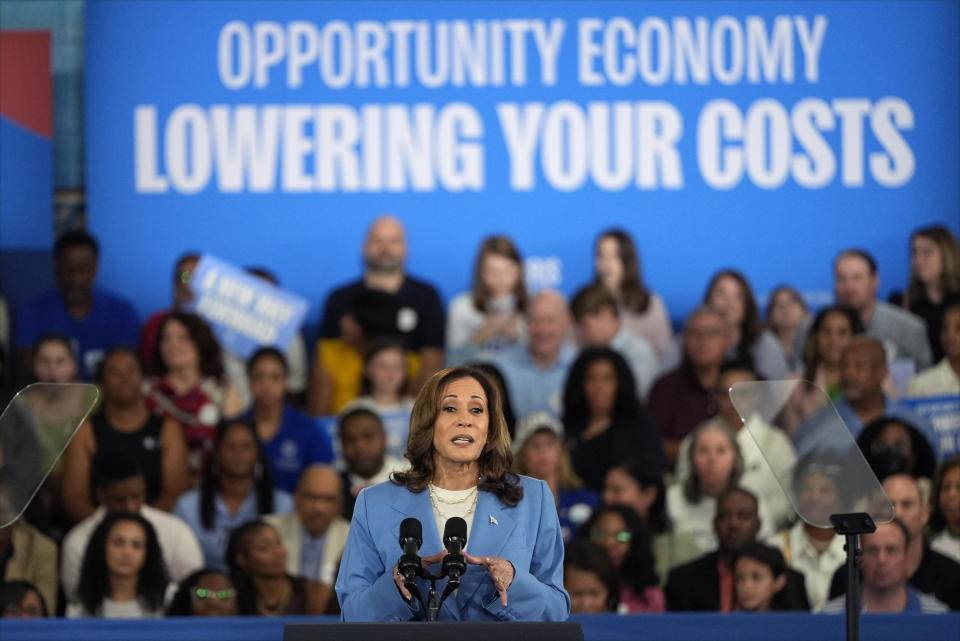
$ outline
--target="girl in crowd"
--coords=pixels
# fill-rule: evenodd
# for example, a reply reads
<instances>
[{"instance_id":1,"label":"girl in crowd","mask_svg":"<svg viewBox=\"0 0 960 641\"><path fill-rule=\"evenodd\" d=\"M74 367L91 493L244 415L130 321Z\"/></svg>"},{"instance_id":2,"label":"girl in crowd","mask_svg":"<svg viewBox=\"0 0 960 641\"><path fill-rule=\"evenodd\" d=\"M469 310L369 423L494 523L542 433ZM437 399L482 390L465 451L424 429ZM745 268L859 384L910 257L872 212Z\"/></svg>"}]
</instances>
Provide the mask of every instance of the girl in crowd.
<instances>
[{"instance_id":1,"label":"girl in crowd","mask_svg":"<svg viewBox=\"0 0 960 641\"><path fill-rule=\"evenodd\" d=\"M745 276L737 270L725 269L716 273L708 285L703 302L717 310L731 327L733 332L733 340L727 357L734 360L743 360L753 364L753 369L762 377L769 380L782 380L788 377L788 366L780 343L770 330L764 329L760 323L758 310L753 292Z\"/></svg>"},{"instance_id":2,"label":"girl in crowd","mask_svg":"<svg viewBox=\"0 0 960 641\"><path fill-rule=\"evenodd\" d=\"M286 573L286 551L277 532L271 525L259 520L255 520L243 524L231 533L227 553L227 562L237 590L239 613L243 615L283 616L307 614L306 582L304 578L291 576Z\"/></svg>"},{"instance_id":3,"label":"girl in crowd","mask_svg":"<svg viewBox=\"0 0 960 641\"><path fill-rule=\"evenodd\" d=\"M113 348L106 355L98 368L97 379L103 394L101 410L82 425L68 447L65 458L61 496L63 506L74 521L80 521L94 512L96 505L93 494L91 465L95 456L135 458L145 477L148 503L164 510L171 510L178 496L189 488L191 480L188 471L186 446L179 426L171 419L150 413L141 393L143 374L136 352L127 348Z\"/></svg>"},{"instance_id":4,"label":"girl in crowd","mask_svg":"<svg viewBox=\"0 0 960 641\"><path fill-rule=\"evenodd\" d=\"M564 425L574 470L588 488L598 492L602 488L604 474L612 465L629 456L644 453L652 454L658 464L656 469L663 470L663 452L660 436L647 413L638 399L634 379L627 363L619 353L608 348L589 348L582 351L570 369L564 388Z\"/></svg>"},{"instance_id":5,"label":"girl in crowd","mask_svg":"<svg viewBox=\"0 0 960 641\"><path fill-rule=\"evenodd\" d=\"M667 513L677 531L689 534L695 538L703 552L710 552L718 547L713 525L713 519L716 507L716 500L726 489L737 486L743 471L743 461L734 434L719 421L707 421L693 432L691 447L687 450L691 472L681 484L674 484L667 491Z\"/></svg>"},{"instance_id":6,"label":"girl in crowd","mask_svg":"<svg viewBox=\"0 0 960 641\"><path fill-rule=\"evenodd\" d=\"M564 587L570 596L571 606L571 614L599 614L616 612L619 604L619 581L616 570L606 553L600 546L588 540L576 539L567 545L564 557Z\"/></svg>"},{"instance_id":7,"label":"girl in crowd","mask_svg":"<svg viewBox=\"0 0 960 641\"><path fill-rule=\"evenodd\" d=\"M824 390L832 401L840 397L840 360L843 352L854 336L865 332L862 321L855 312L840 306L832 306L823 309L815 317L806 338L803 353L803 379L815 383L815 388L803 383L799 384L778 418L777 423L789 435L793 435L805 419L822 406L826 399L820 389Z\"/></svg>"},{"instance_id":8,"label":"girl in crowd","mask_svg":"<svg viewBox=\"0 0 960 641\"><path fill-rule=\"evenodd\" d=\"M319 428L313 419L286 404L286 389L288 376L286 357L278 350L270 346L256 350L247 363L247 373L253 400L252 409L243 417L253 422L269 463L275 488L292 494L303 470L312 463L330 463L333 459L333 451L330 437L325 431Z\"/></svg>"},{"instance_id":9,"label":"girl in crowd","mask_svg":"<svg viewBox=\"0 0 960 641\"><path fill-rule=\"evenodd\" d=\"M919 479L929 488L929 483L936 469L936 454L927 439L916 427L901 419L890 416L883 416L866 425L856 439L857 444L878 477L883 478L894 471L899 471Z\"/></svg>"},{"instance_id":10,"label":"girl in crowd","mask_svg":"<svg viewBox=\"0 0 960 641\"><path fill-rule=\"evenodd\" d=\"M238 615L237 592L231 579L227 574L211 568L206 568L196 571L183 579L167 611L167 616L233 616Z\"/></svg>"},{"instance_id":11,"label":"girl in crowd","mask_svg":"<svg viewBox=\"0 0 960 641\"><path fill-rule=\"evenodd\" d=\"M151 410L178 423L182 429L187 445L191 473L197 478L209 457L217 424L223 416L233 416L241 410L239 396L234 388L223 383L224 373L221 350L208 324L196 315L174 310L165 318L158 329L159 339L156 343L152 360L157 375L147 380L146 402Z\"/></svg>"},{"instance_id":12,"label":"girl in crowd","mask_svg":"<svg viewBox=\"0 0 960 641\"><path fill-rule=\"evenodd\" d=\"M764 612L774 610L788 610L801 609L788 602L785 597L786 575L786 565L782 555L778 550L755 542L738 555L733 565L734 583L737 604L742 611L755 612Z\"/></svg>"},{"instance_id":13,"label":"girl in crowd","mask_svg":"<svg viewBox=\"0 0 960 641\"><path fill-rule=\"evenodd\" d=\"M85 551L78 589L79 604L68 604L66 616L72 618L91 616L107 618L147 618L163 616L165 596L169 589L167 575L154 527L139 514L118 512L107 514L93 533Z\"/></svg>"},{"instance_id":14,"label":"girl in crowd","mask_svg":"<svg viewBox=\"0 0 960 641\"><path fill-rule=\"evenodd\" d=\"M655 571L652 547L652 533L649 525L630 508L620 505L600 505L581 531L593 542L602 547L618 572L619 602L618 613L629 614L665 612L666 602Z\"/></svg>"},{"instance_id":15,"label":"girl in crowd","mask_svg":"<svg viewBox=\"0 0 960 641\"><path fill-rule=\"evenodd\" d=\"M910 244L911 266L909 283L902 299L902 306L926 321L928 338L935 362L943 358L944 353L941 341L941 324L946 307L951 303L960 302L960 244L949 228L939 225L918 229L911 235Z\"/></svg>"},{"instance_id":16,"label":"girl in crowd","mask_svg":"<svg viewBox=\"0 0 960 641\"><path fill-rule=\"evenodd\" d=\"M524 285L522 260L514 243L507 236L490 236L483 241L478 252L474 268L472 289L457 296L450 304L447 325L447 358L450 363L461 364L474 359L478 354L498 351L516 344L522 339L525 329L523 315L526 305L526 290Z\"/></svg>"},{"instance_id":17,"label":"girl in crowd","mask_svg":"<svg viewBox=\"0 0 960 641\"><path fill-rule=\"evenodd\" d=\"M664 302L658 294L647 289L643 281L638 253L630 236L623 229L609 229L600 234L595 244L594 255L595 283L605 286L616 298L620 307L620 318L627 328L646 339L653 347L662 364L668 358L672 342L672 328Z\"/></svg>"},{"instance_id":18,"label":"girl in crowd","mask_svg":"<svg viewBox=\"0 0 960 641\"><path fill-rule=\"evenodd\" d=\"M292 497L285 492L274 489L270 467L253 425L249 422L236 420L222 423L216 432L212 459L198 489L193 489L181 496L173 512L185 521L194 531L203 552L205 565L222 570L226 568L225 554L229 533L241 524L269 513L287 513L293 509Z\"/></svg>"},{"instance_id":19,"label":"girl in crowd","mask_svg":"<svg viewBox=\"0 0 960 641\"><path fill-rule=\"evenodd\" d=\"M361 389L362 395L346 407L345 412L360 406L366 407L379 415L383 424L387 445L387 454L401 459L406 446L411 411L415 400L405 392L408 387L405 344L399 339L386 338L376 340L372 343L365 356Z\"/></svg>"},{"instance_id":20,"label":"girl in crowd","mask_svg":"<svg viewBox=\"0 0 960 641\"><path fill-rule=\"evenodd\" d=\"M931 537L930 544L931 548L960 562L960 456L955 456L942 463L934 478L931 499L932 508L928 526Z\"/></svg>"},{"instance_id":21,"label":"girl in crowd","mask_svg":"<svg viewBox=\"0 0 960 641\"><path fill-rule=\"evenodd\" d=\"M603 503L611 505L623 505L630 508L650 525L653 535L652 547L655 560L655 570L660 579L661 586L665 584L670 569L699 557L701 553L698 543L691 535L673 530L666 509L666 493L662 474L654 468L648 457L634 457L626 460L611 468L606 474L602 495Z\"/></svg>"},{"instance_id":22,"label":"girl in crowd","mask_svg":"<svg viewBox=\"0 0 960 641\"><path fill-rule=\"evenodd\" d=\"M599 501L597 493L583 488L583 482L573 472L568 454L563 450L563 426L558 420L543 411L527 416L519 425L512 446L515 458L514 468L517 473L546 481L550 487L556 502L563 537L566 542L571 540L575 531L589 518Z\"/></svg>"},{"instance_id":23,"label":"girl in crowd","mask_svg":"<svg viewBox=\"0 0 960 641\"><path fill-rule=\"evenodd\" d=\"M784 353L790 373L798 371L802 368L802 355L794 353L794 343L799 327L809 315L808 307L796 289L785 284L776 288L771 295L767 309L766 326L777 338Z\"/></svg>"},{"instance_id":24,"label":"girl in crowd","mask_svg":"<svg viewBox=\"0 0 960 641\"><path fill-rule=\"evenodd\" d=\"M17 580L0 583L0 618L47 618L49 614L45 600L36 587L29 581Z\"/></svg>"}]
</instances>

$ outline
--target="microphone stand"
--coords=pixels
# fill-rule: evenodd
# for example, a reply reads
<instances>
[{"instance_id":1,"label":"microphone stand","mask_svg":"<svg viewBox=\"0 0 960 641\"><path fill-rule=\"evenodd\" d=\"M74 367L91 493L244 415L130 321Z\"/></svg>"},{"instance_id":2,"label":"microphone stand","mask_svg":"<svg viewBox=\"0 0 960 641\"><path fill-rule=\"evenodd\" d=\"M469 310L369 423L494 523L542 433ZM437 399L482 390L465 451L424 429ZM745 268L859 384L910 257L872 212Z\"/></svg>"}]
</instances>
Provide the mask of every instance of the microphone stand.
<instances>
[{"instance_id":1,"label":"microphone stand","mask_svg":"<svg viewBox=\"0 0 960 641\"><path fill-rule=\"evenodd\" d=\"M869 515L865 513L830 514L830 520L836 533L845 536L846 566L847 585L845 598L846 612L846 641L859 641L859 564L862 551L860 544L860 534L873 533L876 529L875 523Z\"/></svg>"}]
</instances>

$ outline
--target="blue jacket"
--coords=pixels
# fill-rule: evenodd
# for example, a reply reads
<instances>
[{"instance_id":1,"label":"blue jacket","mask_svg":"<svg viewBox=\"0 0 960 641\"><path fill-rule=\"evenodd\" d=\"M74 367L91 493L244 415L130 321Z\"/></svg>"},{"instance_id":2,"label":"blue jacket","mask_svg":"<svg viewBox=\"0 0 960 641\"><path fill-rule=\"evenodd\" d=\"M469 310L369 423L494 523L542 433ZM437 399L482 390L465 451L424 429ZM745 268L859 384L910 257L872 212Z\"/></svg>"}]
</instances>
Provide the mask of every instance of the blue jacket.
<instances>
[{"instance_id":1,"label":"blue jacket","mask_svg":"<svg viewBox=\"0 0 960 641\"><path fill-rule=\"evenodd\" d=\"M566 621L570 611L570 599L563 587L563 543L553 496L546 482L520 476L524 496L516 507L506 507L491 493L483 491L479 494L467 549L473 556L500 556L514 564L515 577L507 592L508 605L504 608L488 572L480 566L469 565L458 591L444 602L439 614L439 620L496 621ZM428 556L444 549L427 492L412 493L403 487L386 482L362 490L358 497L336 584L336 589L344 621L400 621L424 619L424 613L416 599L405 602L394 582L392 572L402 551L399 545L400 522L407 517L418 518L423 526L422 556ZM417 579L421 594L426 600L429 582ZM438 594L442 594L444 580L437 581ZM429 569L439 573L438 564Z\"/></svg>"}]
</instances>

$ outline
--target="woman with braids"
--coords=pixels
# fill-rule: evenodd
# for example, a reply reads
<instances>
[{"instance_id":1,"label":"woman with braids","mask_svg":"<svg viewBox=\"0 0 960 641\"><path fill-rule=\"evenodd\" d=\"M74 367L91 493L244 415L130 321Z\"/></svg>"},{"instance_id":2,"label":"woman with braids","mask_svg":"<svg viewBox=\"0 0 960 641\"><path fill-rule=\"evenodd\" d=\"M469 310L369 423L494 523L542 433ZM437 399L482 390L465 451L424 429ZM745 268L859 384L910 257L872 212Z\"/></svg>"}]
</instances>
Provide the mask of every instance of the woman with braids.
<instances>
[{"instance_id":1,"label":"woman with braids","mask_svg":"<svg viewBox=\"0 0 960 641\"><path fill-rule=\"evenodd\" d=\"M221 570L226 570L225 554L230 532L241 524L265 514L275 513L282 514L293 510L293 501L289 494L274 488L271 472L265 452L259 442L255 428L250 421L234 420L220 424L215 435L212 459L198 489L191 490L181 496L174 509L174 514L184 520L195 533L203 552L205 565Z\"/></svg>"},{"instance_id":2,"label":"woman with braids","mask_svg":"<svg viewBox=\"0 0 960 641\"><path fill-rule=\"evenodd\" d=\"M139 514L116 512L106 515L94 532L87 546L82 566L81 577L77 592L80 603L68 605L66 617L150 618L163 616L166 596L172 592L173 585L169 583L156 533L152 525Z\"/></svg>"},{"instance_id":3,"label":"woman with braids","mask_svg":"<svg viewBox=\"0 0 960 641\"><path fill-rule=\"evenodd\" d=\"M401 552L398 542L401 521L413 517L422 523L422 563L434 573L445 553L441 538L448 518L459 517L468 523L464 558L468 565L458 591L443 603L438 620L496 621L501 620L565 620L570 612L570 600L563 587L563 543L553 496L545 482L511 474L511 447L497 388L478 368L456 367L437 372L422 387L412 411L406 457L412 466L389 481L362 490L358 497L336 587L344 621L399 621L425 618L425 610L406 587L396 564ZM429 583L417 578L418 589L425 597Z\"/></svg>"}]
</instances>

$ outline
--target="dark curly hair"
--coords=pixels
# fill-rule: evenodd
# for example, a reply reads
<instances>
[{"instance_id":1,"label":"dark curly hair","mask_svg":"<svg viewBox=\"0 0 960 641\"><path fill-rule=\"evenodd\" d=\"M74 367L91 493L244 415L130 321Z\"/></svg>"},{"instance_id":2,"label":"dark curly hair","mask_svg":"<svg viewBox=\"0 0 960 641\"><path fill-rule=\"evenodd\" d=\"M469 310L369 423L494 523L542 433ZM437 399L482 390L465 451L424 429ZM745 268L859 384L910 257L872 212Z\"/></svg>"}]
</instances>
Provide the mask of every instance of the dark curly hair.
<instances>
[{"instance_id":1,"label":"dark curly hair","mask_svg":"<svg viewBox=\"0 0 960 641\"><path fill-rule=\"evenodd\" d=\"M87 613L93 616L100 611L103 601L111 596L109 573L106 557L106 548L110 531L118 522L127 521L138 524L144 532L146 541L144 562L138 574L137 589L138 596L149 609L158 610L162 608L166 589L168 584L168 576L154 527L141 514L121 512L107 514L94 531L85 549L77 592L80 601Z\"/></svg>"},{"instance_id":2,"label":"dark curly hair","mask_svg":"<svg viewBox=\"0 0 960 641\"><path fill-rule=\"evenodd\" d=\"M586 397L585 386L587 371L595 361L605 360L611 363L616 375L617 387L612 416L614 422L634 419L641 410L641 404L636 392L636 385L634 377L625 359L616 351L606 347L592 347L583 350L571 366L565 384L563 399L564 405L563 421L567 437L578 435L585 430L590 418L590 410Z\"/></svg>"},{"instance_id":3,"label":"dark curly hair","mask_svg":"<svg viewBox=\"0 0 960 641\"><path fill-rule=\"evenodd\" d=\"M159 325L150 364L154 374L158 376L165 376L169 371L161 356L161 347L164 330L169 323L175 321L183 325L186 329L191 340L197 349L199 369L202 377L211 377L218 380L223 380L224 372L221 348L212 331L211 327L198 315L180 311L173 311L168 314Z\"/></svg>"},{"instance_id":4,"label":"dark curly hair","mask_svg":"<svg viewBox=\"0 0 960 641\"><path fill-rule=\"evenodd\" d=\"M254 484L257 496L258 510L260 514L268 514L273 512L273 481L268 459L257 435L255 425L250 421L235 419L222 422L218 425L215 435L213 447L213 454L209 459L206 471L200 484L200 521L205 530L214 529L215 503L216 494L220 491L220 472L217 460L217 453L226 434L232 427L240 427L247 430L253 438L257 448L257 464L254 471Z\"/></svg>"},{"instance_id":5,"label":"dark curly hair","mask_svg":"<svg viewBox=\"0 0 960 641\"><path fill-rule=\"evenodd\" d=\"M251 538L262 528L273 527L261 519L255 519L241 524L230 533L225 558L229 571L229 575L237 590L237 607L240 615L258 615L256 589L253 579L247 571L238 563L237 558L241 553L245 554Z\"/></svg>"},{"instance_id":6,"label":"dark curly hair","mask_svg":"<svg viewBox=\"0 0 960 641\"><path fill-rule=\"evenodd\" d=\"M655 534L662 534L668 532L671 528L671 522L666 509L666 492L663 477L662 465L651 455L642 455L624 460L611 468L620 470L631 478L641 489L656 488L657 496L647 510L646 520Z\"/></svg>"},{"instance_id":7,"label":"dark curly hair","mask_svg":"<svg viewBox=\"0 0 960 641\"><path fill-rule=\"evenodd\" d=\"M505 506L515 507L523 497L523 490L516 475L510 472L513 462L510 437L503 414L499 390L484 372L477 368L460 366L444 369L434 374L421 388L411 413L409 437L405 454L411 465L408 471L392 473L391 482L405 486L410 492L419 493L426 489L436 472L433 446L434 426L440 411L443 391L449 383L466 378L472 378L480 384L486 394L489 421L487 438L478 462L481 479L477 489L492 492Z\"/></svg>"},{"instance_id":8,"label":"dark curly hair","mask_svg":"<svg viewBox=\"0 0 960 641\"><path fill-rule=\"evenodd\" d=\"M571 568L593 573L603 584L607 591L607 599L605 605L607 612L616 612L619 604L620 590L618 574L616 570L605 551L598 545L588 540L576 539L566 546L563 565L565 574Z\"/></svg>"},{"instance_id":9,"label":"dark curly hair","mask_svg":"<svg viewBox=\"0 0 960 641\"><path fill-rule=\"evenodd\" d=\"M659 585L659 580L654 566L655 562L653 552L653 533L650 525L631 508L623 505L600 504L594 511L589 520L582 525L578 533L579 537L589 539L591 530L597 523L600 517L609 513L617 514L623 519L627 530L631 533L630 548L618 571L621 585L629 586L635 593L642 594L646 588Z\"/></svg>"}]
</instances>

